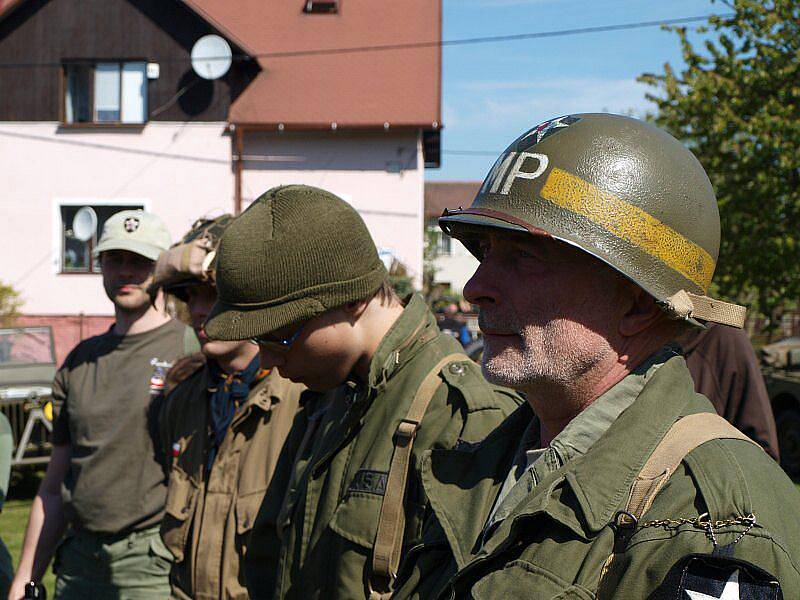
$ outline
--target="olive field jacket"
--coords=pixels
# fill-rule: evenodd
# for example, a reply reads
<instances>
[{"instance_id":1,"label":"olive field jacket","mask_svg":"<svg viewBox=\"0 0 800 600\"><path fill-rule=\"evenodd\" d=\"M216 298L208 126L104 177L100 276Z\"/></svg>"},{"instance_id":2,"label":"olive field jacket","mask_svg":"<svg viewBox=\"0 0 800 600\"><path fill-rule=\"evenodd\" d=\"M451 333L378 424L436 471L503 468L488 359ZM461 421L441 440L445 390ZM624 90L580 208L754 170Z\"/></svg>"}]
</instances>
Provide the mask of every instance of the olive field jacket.
<instances>
[{"instance_id":1,"label":"olive field jacket","mask_svg":"<svg viewBox=\"0 0 800 600\"><path fill-rule=\"evenodd\" d=\"M735 439L712 439L691 451L657 494L653 504L634 528L615 525L620 510L625 509L634 479L670 427L682 416L714 410L706 398L696 394L683 358L675 355L659 368L634 401L584 455L574 458L539 481L496 528L484 534L484 525L513 462L516 446L534 415L528 405L521 407L481 443L431 451L423 460L421 471L424 490L432 509L419 544L409 552L398 576L395 598L557 599L566 598L691 598L683 590L710 590L708 597L720 597L721 583L711 579L738 577L744 590L750 575L779 582L785 598L800 598L800 494L772 459L755 444ZM703 523L730 521L712 526L713 537ZM754 514L754 526L747 518Z\"/></svg>"},{"instance_id":2,"label":"olive field jacket","mask_svg":"<svg viewBox=\"0 0 800 600\"><path fill-rule=\"evenodd\" d=\"M178 598L239 600L248 598L241 561L250 543L250 533L290 428L298 411L301 394L305 388L281 377L274 371L252 388L246 401L233 418L209 472L206 467L211 437L208 393L209 369L206 365L176 387L167 398L160 423L163 447L169 454L170 473L165 515L161 528L162 538L175 559L171 575L172 594Z\"/></svg>"}]
</instances>

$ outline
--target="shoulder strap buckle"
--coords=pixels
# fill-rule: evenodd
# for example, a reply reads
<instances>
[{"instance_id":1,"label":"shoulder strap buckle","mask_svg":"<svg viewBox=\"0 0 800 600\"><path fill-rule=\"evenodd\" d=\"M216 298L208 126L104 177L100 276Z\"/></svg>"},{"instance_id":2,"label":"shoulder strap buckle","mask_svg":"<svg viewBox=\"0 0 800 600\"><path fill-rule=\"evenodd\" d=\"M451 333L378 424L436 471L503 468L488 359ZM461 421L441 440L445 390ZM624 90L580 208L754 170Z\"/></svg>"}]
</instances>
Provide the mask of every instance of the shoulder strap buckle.
<instances>
[{"instance_id":1,"label":"shoulder strap buckle","mask_svg":"<svg viewBox=\"0 0 800 600\"><path fill-rule=\"evenodd\" d=\"M395 435L399 438L406 440L410 440L415 438L419 427L419 422L405 418L402 419L397 428Z\"/></svg>"}]
</instances>

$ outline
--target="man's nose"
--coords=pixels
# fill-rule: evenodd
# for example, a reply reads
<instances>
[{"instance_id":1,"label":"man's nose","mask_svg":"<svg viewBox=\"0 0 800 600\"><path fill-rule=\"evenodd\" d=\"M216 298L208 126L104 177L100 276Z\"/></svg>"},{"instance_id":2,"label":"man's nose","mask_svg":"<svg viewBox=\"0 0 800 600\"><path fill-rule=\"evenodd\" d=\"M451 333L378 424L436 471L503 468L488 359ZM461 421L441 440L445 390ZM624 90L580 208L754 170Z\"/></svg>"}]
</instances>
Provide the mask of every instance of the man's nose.
<instances>
[{"instance_id":1,"label":"man's nose","mask_svg":"<svg viewBox=\"0 0 800 600\"><path fill-rule=\"evenodd\" d=\"M463 290L463 296L467 301L480 307L484 307L497 304L499 297L497 288L498 278L501 277L492 266L491 261L485 258L479 265L476 271L466 284Z\"/></svg>"}]
</instances>

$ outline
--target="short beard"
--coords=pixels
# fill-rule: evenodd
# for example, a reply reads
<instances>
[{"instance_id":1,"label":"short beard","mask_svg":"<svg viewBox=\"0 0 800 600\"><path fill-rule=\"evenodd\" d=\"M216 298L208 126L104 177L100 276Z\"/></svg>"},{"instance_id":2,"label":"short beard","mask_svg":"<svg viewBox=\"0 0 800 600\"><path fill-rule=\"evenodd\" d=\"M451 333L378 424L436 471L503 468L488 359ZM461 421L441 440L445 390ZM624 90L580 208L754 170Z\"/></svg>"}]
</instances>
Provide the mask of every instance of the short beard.
<instances>
[{"instance_id":1,"label":"short beard","mask_svg":"<svg viewBox=\"0 0 800 600\"><path fill-rule=\"evenodd\" d=\"M563 387L571 384L603 360L612 348L607 340L579 323L561 319L554 319L543 325L531 325L522 330L516 340L521 340L521 344L509 345L491 354L489 347L485 347L481 371L489 382L523 391L543 387Z\"/></svg>"}]
</instances>

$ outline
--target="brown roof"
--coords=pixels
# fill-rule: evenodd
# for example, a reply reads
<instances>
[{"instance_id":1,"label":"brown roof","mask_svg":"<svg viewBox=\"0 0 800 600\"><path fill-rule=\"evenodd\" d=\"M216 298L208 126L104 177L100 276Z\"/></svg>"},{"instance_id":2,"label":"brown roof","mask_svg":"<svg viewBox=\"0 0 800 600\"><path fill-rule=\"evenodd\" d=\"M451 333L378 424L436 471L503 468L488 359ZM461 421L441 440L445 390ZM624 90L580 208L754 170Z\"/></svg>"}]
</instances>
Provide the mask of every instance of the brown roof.
<instances>
[{"instance_id":1,"label":"brown roof","mask_svg":"<svg viewBox=\"0 0 800 600\"><path fill-rule=\"evenodd\" d=\"M330 128L333 122L339 127L367 128L400 127L441 127L441 48L435 47L284 57L258 57L262 70L230 108L229 122L272 128L282 124L287 128ZM441 0L341 0L338 15L310 15L303 12L304 0L183 0L231 40L251 55L441 41ZM25 0L0 0L1 15Z\"/></svg>"},{"instance_id":2,"label":"brown roof","mask_svg":"<svg viewBox=\"0 0 800 600\"><path fill-rule=\"evenodd\" d=\"M467 207L471 205L482 183L478 181L460 181L456 182L425 182L425 218L431 218L440 217L445 208L453 209L460 207Z\"/></svg>"},{"instance_id":3,"label":"brown roof","mask_svg":"<svg viewBox=\"0 0 800 600\"><path fill-rule=\"evenodd\" d=\"M383 127L386 122L392 127L429 127L440 122L441 51L439 47L422 48L258 59L263 70L231 107L229 120L234 123L272 126L330 128L333 122L340 127ZM334 15L310 15L302 12L305 0L191 0L191 3L258 54L437 41L441 39L441 0L340 0L339 13Z\"/></svg>"}]
</instances>

